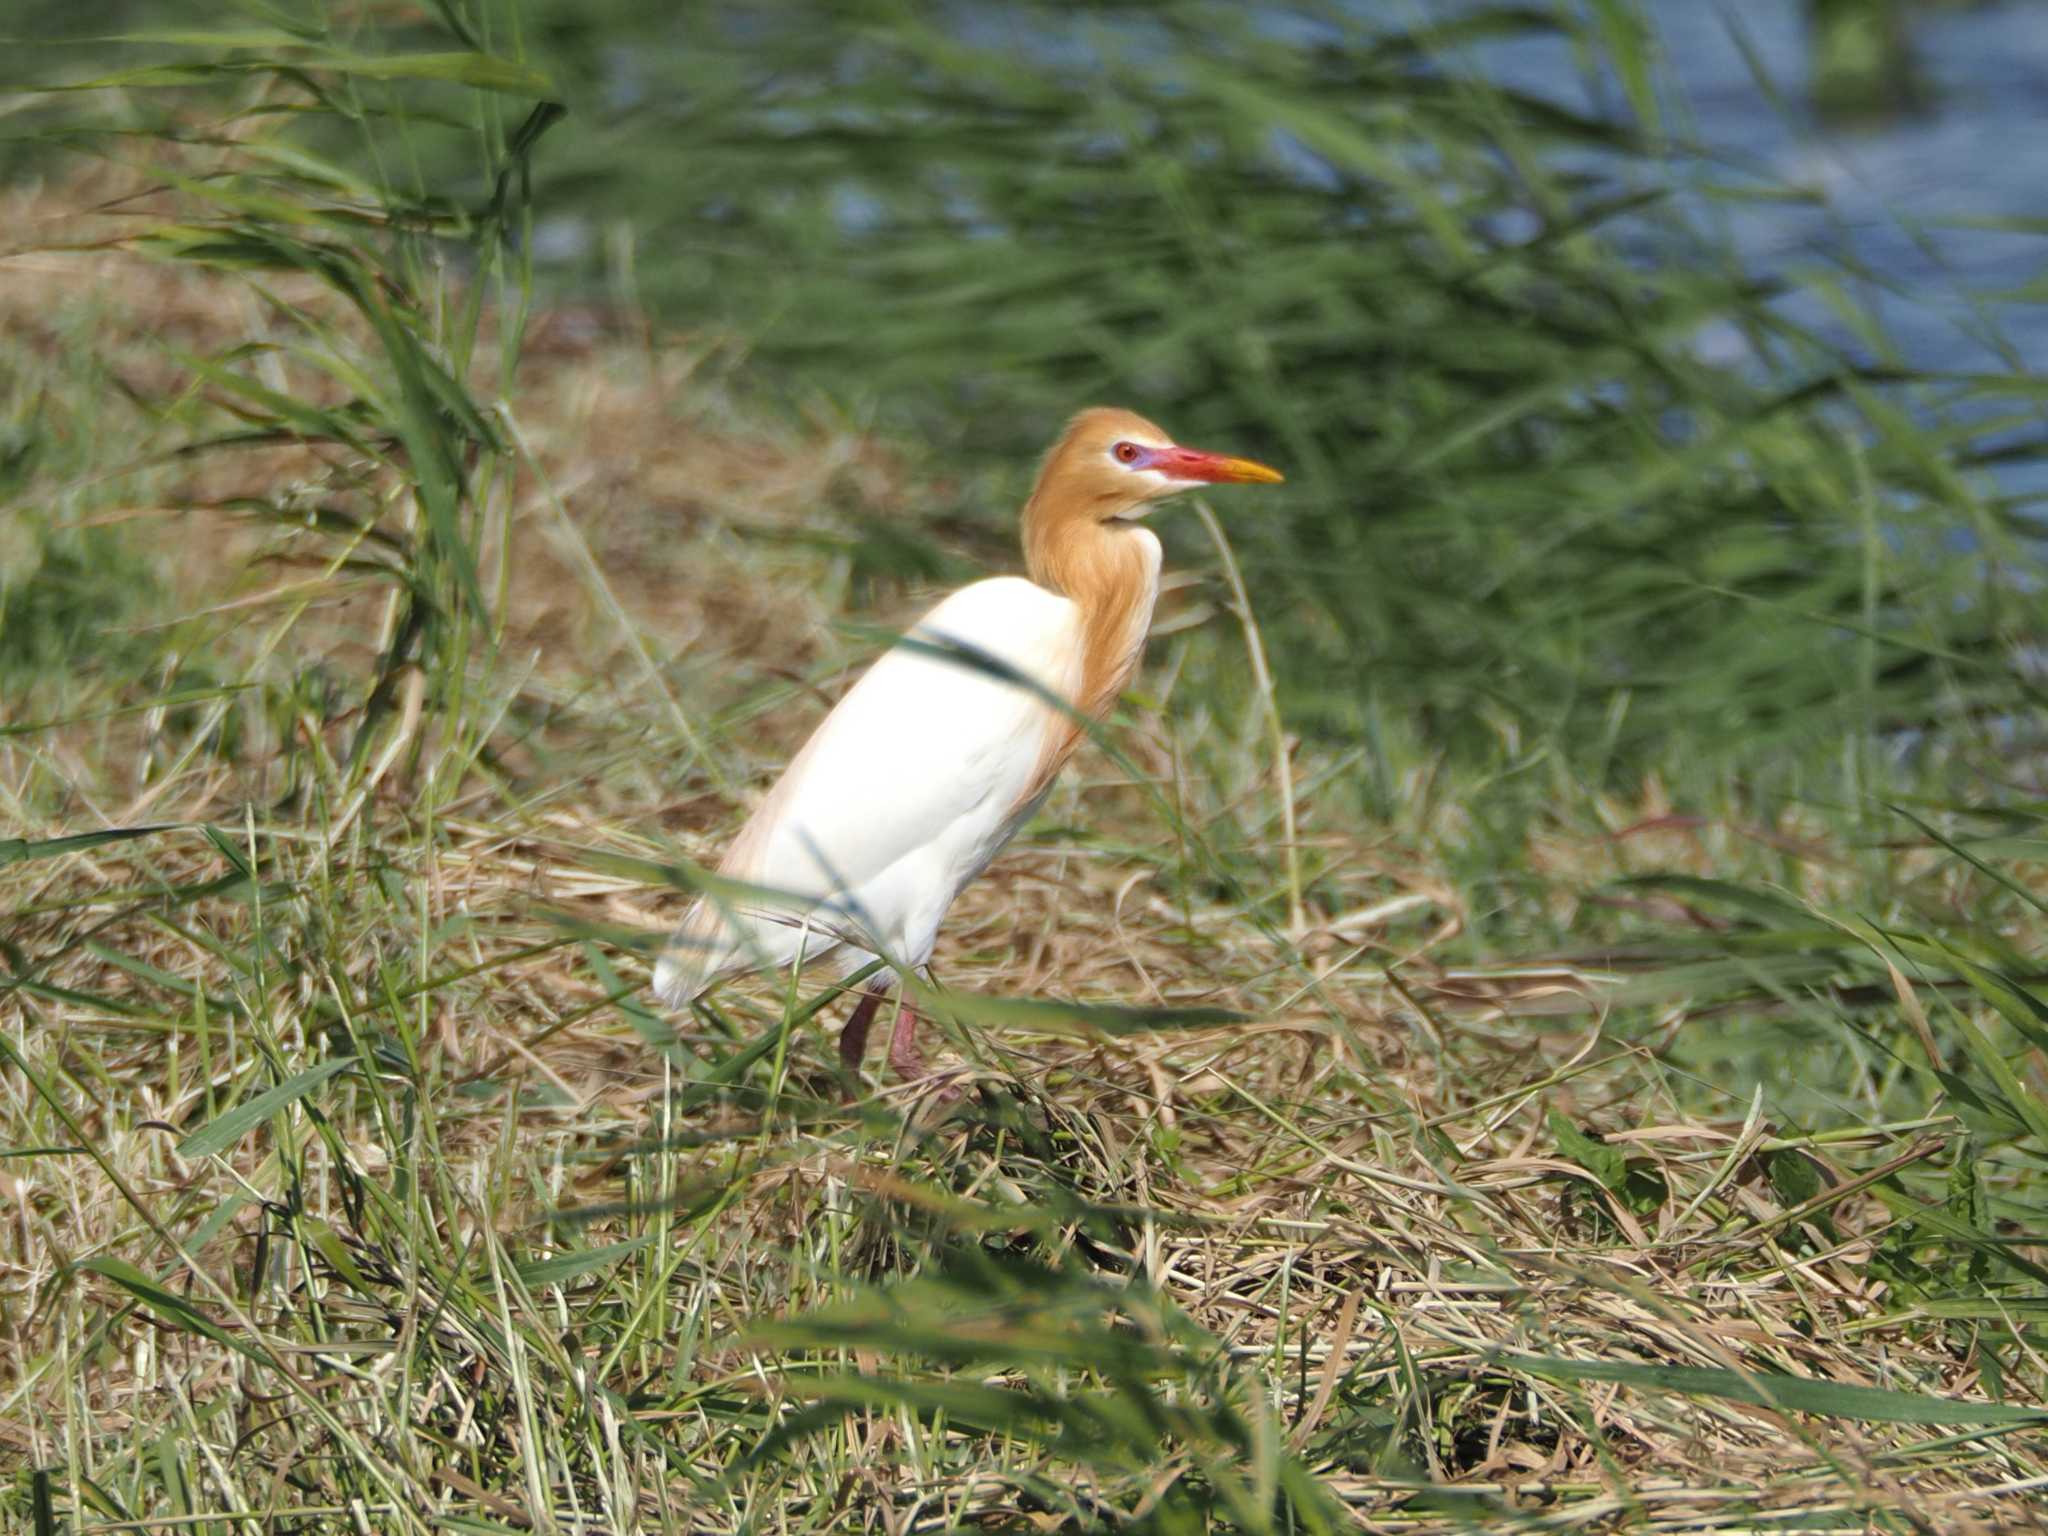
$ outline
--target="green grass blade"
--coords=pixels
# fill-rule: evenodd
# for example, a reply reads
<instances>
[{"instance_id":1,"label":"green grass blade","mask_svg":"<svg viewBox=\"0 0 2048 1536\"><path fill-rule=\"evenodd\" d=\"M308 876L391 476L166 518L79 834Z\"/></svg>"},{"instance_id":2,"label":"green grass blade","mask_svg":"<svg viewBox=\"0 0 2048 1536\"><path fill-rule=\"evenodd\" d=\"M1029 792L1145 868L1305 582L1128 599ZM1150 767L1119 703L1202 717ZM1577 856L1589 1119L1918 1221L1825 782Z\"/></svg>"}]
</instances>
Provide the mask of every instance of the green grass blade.
<instances>
[{"instance_id":1,"label":"green grass blade","mask_svg":"<svg viewBox=\"0 0 2048 1536\"><path fill-rule=\"evenodd\" d=\"M1500 1366L1564 1383L1616 1383L1641 1390L1704 1397L1826 1417L1924 1426L2048 1424L2048 1410L2009 1404L1967 1401L1934 1395L1766 1373L1748 1374L1724 1368L1574 1360L1551 1357L1502 1355L1495 1358Z\"/></svg>"},{"instance_id":2,"label":"green grass blade","mask_svg":"<svg viewBox=\"0 0 2048 1536\"><path fill-rule=\"evenodd\" d=\"M0 866L37 861L154 835L161 832L177 829L182 824L167 823L139 827L106 829L88 833L71 834L48 839L34 840L16 838L0 839Z\"/></svg>"},{"instance_id":3,"label":"green grass blade","mask_svg":"<svg viewBox=\"0 0 2048 1536\"><path fill-rule=\"evenodd\" d=\"M270 1116L298 1101L340 1073L360 1065L354 1057L336 1057L296 1074L182 1137L177 1149L182 1157L194 1160L224 1152L249 1132L266 1122Z\"/></svg>"}]
</instances>

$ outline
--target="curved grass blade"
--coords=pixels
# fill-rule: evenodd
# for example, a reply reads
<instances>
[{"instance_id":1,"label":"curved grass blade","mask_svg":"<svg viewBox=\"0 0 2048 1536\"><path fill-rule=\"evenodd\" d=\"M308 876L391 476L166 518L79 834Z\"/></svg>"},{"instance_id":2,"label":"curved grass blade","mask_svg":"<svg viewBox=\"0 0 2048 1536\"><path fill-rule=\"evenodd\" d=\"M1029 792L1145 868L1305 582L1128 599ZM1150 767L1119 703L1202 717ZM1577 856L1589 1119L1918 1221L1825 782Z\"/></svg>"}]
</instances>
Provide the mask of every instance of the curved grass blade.
<instances>
[{"instance_id":1,"label":"curved grass blade","mask_svg":"<svg viewBox=\"0 0 2048 1536\"><path fill-rule=\"evenodd\" d=\"M1707 1397L1774 1409L1852 1420L1929 1426L2048 1424L2048 1409L1983 1402L1774 1374L1749 1373L1723 1368L1594 1361L1504 1354L1494 1357L1498 1366L1564 1383L1615 1383L1643 1390Z\"/></svg>"},{"instance_id":2,"label":"curved grass blade","mask_svg":"<svg viewBox=\"0 0 2048 1536\"><path fill-rule=\"evenodd\" d=\"M341 1072L360 1065L354 1057L336 1057L298 1074L207 1123L181 1140L177 1149L182 1158L197 1159L218 1154L235 1144L242 1136L268 1119L271 1115L302 1098Z\"/></svg>"},{"instance_id":3,"label":"curved grass blade","mask_svg":"<svg viewBox=\"0 0 2048 1536\"><path fill-rule=\"evenodd\" d=\"M131 828L115 828L38 840L22 839L0 839L0 866L57 857L115 843L132 840L179 828L183 823L167 823Z\"/></svg>"}]
</instances>

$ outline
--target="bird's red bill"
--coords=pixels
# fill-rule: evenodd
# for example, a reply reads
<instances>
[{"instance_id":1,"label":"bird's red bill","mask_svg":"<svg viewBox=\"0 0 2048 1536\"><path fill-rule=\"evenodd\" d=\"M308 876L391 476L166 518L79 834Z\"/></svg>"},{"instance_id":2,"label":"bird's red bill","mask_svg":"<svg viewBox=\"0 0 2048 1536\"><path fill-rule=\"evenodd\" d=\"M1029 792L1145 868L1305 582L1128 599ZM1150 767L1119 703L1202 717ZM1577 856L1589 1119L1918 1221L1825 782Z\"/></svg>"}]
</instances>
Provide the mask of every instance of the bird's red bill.
<instances>
[{"instance_id":1,"label":"bird's red bill","mask_svg":"<svg viewBox=\"0 0 2048 1536\"><path fill-rule=\"evenodd\" d=\"M1282 483L1285 477L1278 470L1251 460L1176 446L1156 451L1149 466L1176 479L1215 483Z\"/></svg>"}]
</instances>

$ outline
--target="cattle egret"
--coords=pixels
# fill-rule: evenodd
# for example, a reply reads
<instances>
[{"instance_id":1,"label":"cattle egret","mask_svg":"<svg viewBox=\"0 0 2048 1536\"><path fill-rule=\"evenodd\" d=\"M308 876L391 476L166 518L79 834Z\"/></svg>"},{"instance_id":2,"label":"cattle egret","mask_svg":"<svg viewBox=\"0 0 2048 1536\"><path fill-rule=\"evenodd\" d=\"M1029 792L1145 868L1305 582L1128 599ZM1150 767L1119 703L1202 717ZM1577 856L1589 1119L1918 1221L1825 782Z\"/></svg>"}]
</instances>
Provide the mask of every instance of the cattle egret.
<instances>
[{"instance_id":1,"label":"cattle egret","mask_svg":"<svg viewBox=\"0 0 2048 1536\"><path fill-rule=\"evenodd\" d=\"M1022 513L1022 543L1030 579L1008 576L978 581L946 597L860 678L823 720L734 838L717 871L729 885L699 897L658 963L653 984L663 1002L681 1008L730 976L832 958L846 975L880 957L904 977L925 969L949 905L1041 804L1090 720L1106 716L1138 665L1158 592L1162 545L1139 521L1160 500L1208 483L1280 483L1282 474L1254 461L1180 447L1152 423L1126 410L1094 407L1075 416L1046 457ZM840 1036L840 1057L857 1072L873 1013L889 989L877 982L863 993ZM900 999L888 1060L906 1080L925 1076L908 999Z\"/></svg>"}]
</instances>

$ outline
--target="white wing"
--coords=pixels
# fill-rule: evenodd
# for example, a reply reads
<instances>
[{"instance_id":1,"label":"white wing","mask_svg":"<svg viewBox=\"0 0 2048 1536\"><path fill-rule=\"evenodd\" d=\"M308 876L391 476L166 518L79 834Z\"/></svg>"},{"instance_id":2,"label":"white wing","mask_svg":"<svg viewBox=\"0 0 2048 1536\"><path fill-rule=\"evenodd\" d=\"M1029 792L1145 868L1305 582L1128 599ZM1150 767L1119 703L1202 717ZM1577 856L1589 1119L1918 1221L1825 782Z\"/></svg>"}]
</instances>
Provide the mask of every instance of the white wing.
<instances>
[{"instance_id":1,"label":"white wing","mask_svg":"<svg viewBox=\"0 0 2048 1536\"><path fill-rule=\"evenodd\" d=\"M656 970L656 991L678 1006L726 975L818 957L845 941L915 966L928 958L940 919L956 894L998 851L1024 815L1050 729L1062 716L1037 690L933 649L952 643L1013 669L1062 700L1079 689L1082 626L1075 603L1021 578L976 582L942 601L911 630L913 642L887 651L830 712L735 839L719 873L784 895L770 900L719 903L708 897L691 910Z\"/></svg>"}]
</instances>

